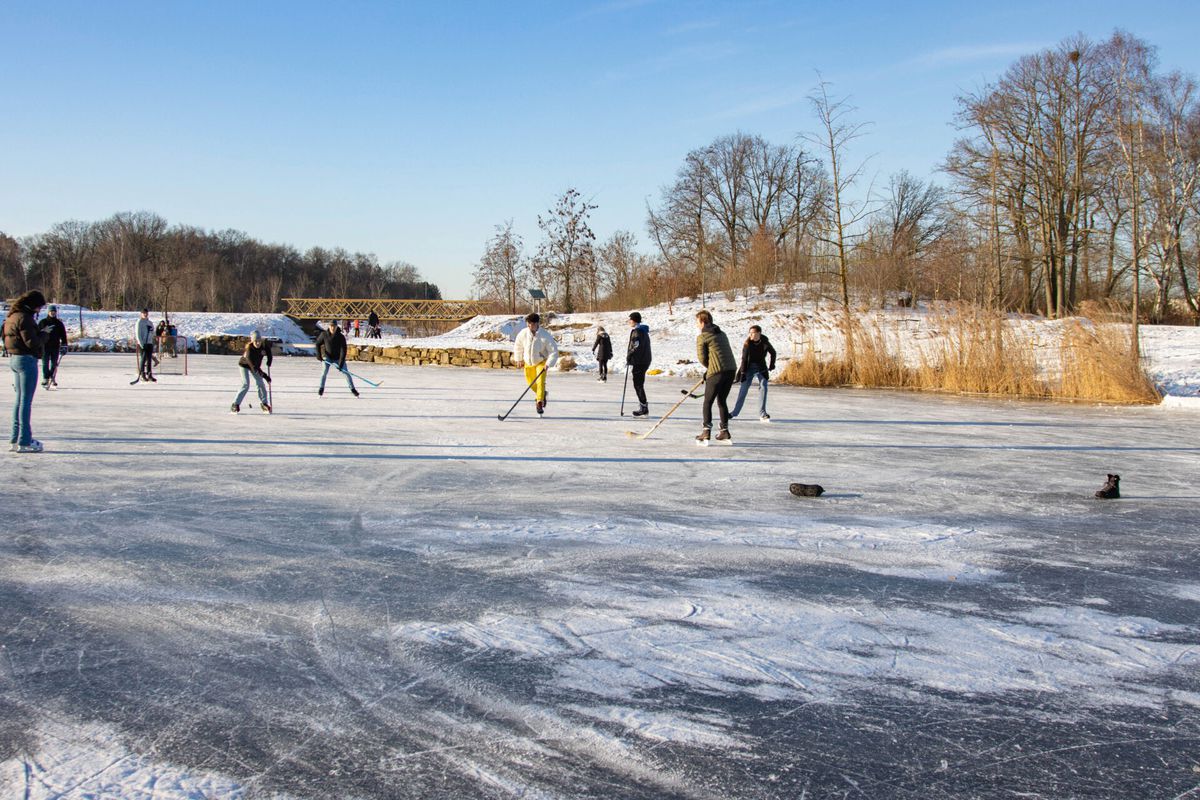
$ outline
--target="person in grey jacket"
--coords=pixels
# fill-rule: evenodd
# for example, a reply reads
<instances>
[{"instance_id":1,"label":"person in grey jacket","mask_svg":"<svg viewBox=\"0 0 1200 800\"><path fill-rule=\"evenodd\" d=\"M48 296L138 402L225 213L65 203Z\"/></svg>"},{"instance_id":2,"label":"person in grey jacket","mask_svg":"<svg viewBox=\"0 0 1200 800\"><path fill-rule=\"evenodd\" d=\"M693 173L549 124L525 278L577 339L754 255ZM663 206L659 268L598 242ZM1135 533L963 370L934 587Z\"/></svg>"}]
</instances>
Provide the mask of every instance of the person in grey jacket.
<instances>
[{"instance_id":1,"label":"person in grey jacket","mask_svg":"<svg viewBox=\"0 0 1200 800\"><path fill-rule=\"evenodd\" d=\"M26 453L42 452L43 445L32 437L30 418L33 398L37 384L38 361L42 355L45 337L35 322L38 310L45 305L45 299L41 291L33 290L21 295L11 306L3 324L3 341L10 358L10 367L14 377L15 398L10 449L15 452Z\"/></svg>"},{"instance_id":2,"label":"person in grey jacket","mask_svg":"<svg viewBox=\"0 0 1200 800\"><path fill-rule=\"evenodd\" d=\"M135 329L135 340L139 354L139 378L144 381L157 382L152 373L152 361L154 349L154 327L149 318L149 309L144 307Z\"/></svg>"}]
</instances>

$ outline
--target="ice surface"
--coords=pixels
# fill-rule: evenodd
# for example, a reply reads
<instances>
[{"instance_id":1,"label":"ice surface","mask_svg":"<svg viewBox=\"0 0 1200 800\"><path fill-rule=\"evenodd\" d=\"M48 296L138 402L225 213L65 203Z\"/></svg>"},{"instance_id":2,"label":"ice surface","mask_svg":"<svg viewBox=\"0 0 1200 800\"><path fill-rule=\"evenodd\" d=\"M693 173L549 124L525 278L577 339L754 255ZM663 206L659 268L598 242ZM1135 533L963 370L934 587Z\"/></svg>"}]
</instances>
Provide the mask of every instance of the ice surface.
<instances>
[{"instance_id":1,"label":"ice surface","mask_svg":"<svg viewBox=\"0 0 1200 800\"><path fill-rule=\"evenodd\" d=\"M241 378L233 357L192 357L190 374L132 386L128 355L72 354L61 364L58 391L37 391L32 422L45 454L6 455L0 559L0 797L682 797L1176 797L1196 789L1200 678L1200 550L1195 543L1200 455L1190 411L967 400L906 394L771 388L772 426L733 421L734 448L697 450L698 404L691 400L647 441L630 439L678 399L682 377L650 382L651 419L619 417L620 383L554 373L545 419L527 402L502 424L495 419L524 388L515 372L355 365L383 385L356 399L335 379L319 399L313 359L278 358L272 369L276 414L228 411ZM1122 474L1122 500L1093 499L1107 472ZM828 494L811 500L789 495L789 481L821 482Z\"/></svg>"}]
</instances>

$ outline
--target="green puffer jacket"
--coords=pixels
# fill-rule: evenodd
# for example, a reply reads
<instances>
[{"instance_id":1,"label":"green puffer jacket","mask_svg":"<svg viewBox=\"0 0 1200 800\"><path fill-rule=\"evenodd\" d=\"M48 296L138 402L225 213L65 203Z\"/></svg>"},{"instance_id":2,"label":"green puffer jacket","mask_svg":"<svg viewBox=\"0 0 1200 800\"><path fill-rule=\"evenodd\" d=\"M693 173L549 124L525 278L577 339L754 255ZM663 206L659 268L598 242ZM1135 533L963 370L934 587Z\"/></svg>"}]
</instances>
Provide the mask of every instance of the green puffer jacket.
<instances>
[{"instance_id":1,"label":"green puffer jacket","mask_svg":"<svg viewBox=\"0 0 1200 800\"><path fill-rule=\"evenodd\" d=\"M715 323L704 326L697 338L697 355L699 363L706 365L706 376L710 376L724 372L735 372L737 368L737 362L726 335Z\"/></svg>"}]
</instances>

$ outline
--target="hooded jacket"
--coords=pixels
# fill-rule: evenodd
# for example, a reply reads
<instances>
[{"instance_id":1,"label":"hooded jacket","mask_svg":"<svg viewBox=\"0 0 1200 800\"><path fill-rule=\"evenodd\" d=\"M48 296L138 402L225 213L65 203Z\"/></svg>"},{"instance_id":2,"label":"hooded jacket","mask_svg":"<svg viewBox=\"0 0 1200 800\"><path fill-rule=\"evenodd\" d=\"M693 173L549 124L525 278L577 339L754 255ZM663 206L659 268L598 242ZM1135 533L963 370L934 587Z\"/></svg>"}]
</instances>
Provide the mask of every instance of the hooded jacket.
<instances>
[{"instance_id":1,"label":"hooded jacket","mask_svg":"<svg viewBox=\"0 0 1200 800\"><path fill-rule=\"evenodd\" d=\"M39 329L34 319L37 309L45 304L45 299L40 291L34 290L24 294L14 302L3 324L4 347L10 355L29 355L41 358L44 348L45 336Z\"/></svg>"},{"instance_id":2,"label":"hooded jacket","mask_svg":"<svg viewBox=\"0 0 1200 800\"><path fill-rule=\"evenodd\" d=\"M612 344L609 336L606 332L598 334L592 348L592 350L598 361L606 361L612 358Z\"/></svg>"},{"instance_id":3,"label":"hooded jacket","mask_svg":"<svg viewBox=\"0 0 1200 800\"><path fill-rule=\"evenodd\" d=\"M638 323L631 331L627 354L627 364L632 366L649 367L652 361L652 357L650 333L648 326L643 323Z\"/></svg>"},{"instance_id":4,"label":"hooded jacket","mask_svg":"<svg viewBox=\"0 0 1200 800\"><path fill-rule=\"evenodd\" d=\"M526 365L535 365L545 361L547 369L552 368L558 361L558 351L557 344L552 335L540 326L535 334L527 327L519 332L515 340L513 354L514 359L522 362Z\"/></svg>"},{"instance_id":5,"label":"hooded jacket","mask_svg":"<svg viewBox=\"0 0 1200 800\"><path fill-rule=\"evenodd\" d=\"M697 338L697 360L706 367L706 376L711 376L725 372L736 372L737 362L726 335L716 324L708 324L703 327Z\"/></svg>"}]
</instances>

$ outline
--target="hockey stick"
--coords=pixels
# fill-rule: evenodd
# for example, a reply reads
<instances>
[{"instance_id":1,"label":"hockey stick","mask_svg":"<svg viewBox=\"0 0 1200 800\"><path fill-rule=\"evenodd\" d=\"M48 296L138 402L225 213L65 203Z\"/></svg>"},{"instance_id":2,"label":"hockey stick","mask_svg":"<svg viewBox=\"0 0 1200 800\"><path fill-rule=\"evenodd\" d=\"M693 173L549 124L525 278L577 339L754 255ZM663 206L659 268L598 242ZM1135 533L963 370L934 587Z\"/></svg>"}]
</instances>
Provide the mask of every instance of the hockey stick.
<instances>
[{"instance_id":1,"label":"hockey stick","mask_svg":"<svg viewBox=\"0 0 1200 800\"><path fill-rule=\"evenodd\" d=\"M625 373L625 377L620 409L620 415L624 417L624 408L629 376L629 366L627 363Z\"/></svg>"},{"instance_id":2,"label":"hockey stick","mask_svg":"<svg viewBox=\"0 0 1200 800\"><path fill-rule=\"evenodd\" d=\"M631 431L626 431L626 436L635 437L643 440L647 438L673 414L689 397L697 389L706 381L703 376L691 389L686 392L684 397L673 406L651 429L640 435Z\"/></svg>"},{"instance_id":3,"label":"hockey stick","mask_svg":"<svg viewBox=\"0 0 1200 800\"><path fill-rule=\"evenodd\" d=\"M267 383L268 405L272 414L274 409L272 383L270 373L270 363L268 363L266 376L267 378Z\"/></svg>"},{"instance_id":4,"label":"hockey stick","mask_svg":"<svg viewBox=\"0 0 1200 800\"><path fill-rule=\"evenodd\" d=\"M497 415L498 421L503 421L508 417L521 401L528 392L533 387L546 371L547 367L543 367L517 399L509 410L502 415Z\"/></svg>"},{"instance_id":5,"label":"hockey stick","mask_svg":"<svg viewBox=\"0 0 1200 800\"><path fill-rule=\"evenodd\" d=\"M377 387L381 385L383 381L374 382L348 370L331 361L325 360L325 362L339 371L349 375L354 378L356 378L366 384L373 387Z\"/></svg>"}]
</instances>

